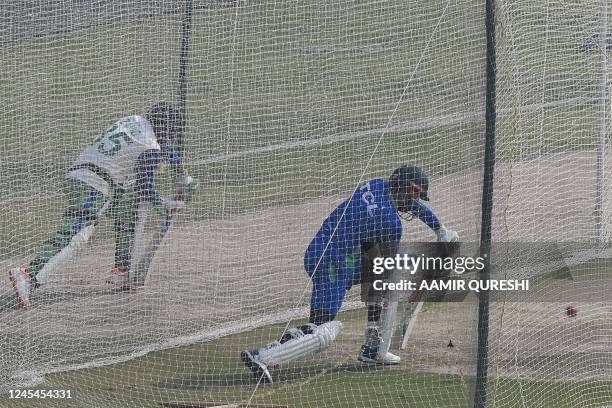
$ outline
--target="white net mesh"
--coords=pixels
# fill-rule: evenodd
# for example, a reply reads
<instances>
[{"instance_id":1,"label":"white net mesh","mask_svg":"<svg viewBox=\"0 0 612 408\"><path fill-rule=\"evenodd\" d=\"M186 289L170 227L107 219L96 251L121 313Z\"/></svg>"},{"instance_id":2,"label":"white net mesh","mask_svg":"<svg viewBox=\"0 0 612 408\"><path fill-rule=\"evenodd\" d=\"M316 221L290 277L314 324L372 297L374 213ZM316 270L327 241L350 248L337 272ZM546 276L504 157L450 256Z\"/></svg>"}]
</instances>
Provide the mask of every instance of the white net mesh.
<instances>
[{"instance_id":1,"label":"white net mesh","mask_svg":"<svg viewBox=\"0 0 612 408\"><path fill-rule=\"evenodd\" d=\"M545 262L515 271L514 276L539 276L539 283L527 296L510 293L502 301L491 303L489 406L566 406L599 407L608 406L612 398L606 381L610 379L610 304L603 288L609 287L609 250L593 243L610 241L609 134L609 52L605 43L609 26L606 20L606 2L503 2L497 4L498 105L501 109L497 134L496 189L494 235L498 240L566 243L563 248L552 245L540 254L525 253L518 255L527 259L538 257ZM511 266L512 258L498 260Z\"/></svg>"},{"instance_id":2,"label":"white net mesh","mask_svg":"<svg viewBox=\"0 0 612 408\"><path fill-rule=\"evenodd\" d=\"M240 351L279 339L285 327L301 324L308 318L311 282L304 270L304 251L328 214L365 180L388 177L398 165L414 162L429 173L431 205L443 222L468 242L479 241L484 150L485 58L484 3L464 0L424 2L386 1L194 1L190 33L183 32L185 2L84 1L24 1L4 6L0 19L0 49L3 120L0 126L0 202L4 208L0 230L0 270L29 265L57 228L70 198L64 193L65 173L85 147L122 116L145 114L156 101L179 102L182 35L189 37L184 166L189 174L202 180L202 187L179 213L152 260L145 287L135 292L112 294L106 281L113 267L115 247L113 217L102 217L91 240L51 273L47 283L32 291L28 310L18 309L9 279L0 282L1 406L148 406L190 400L193 407L241 403L245 406L374 407L387 406L464 407L472 401L476 361L477 298L471 293L461 302L425 303L406 349L397 367L381 368L356 362L367 316L357 287L347 293L339 318L345 328L329 350L274 368L275 385L258 384L240 360ZM585 242L610 237L609 168L609 99L606 59L593 34L602 33L602 3L497 2L498 112L493 234L496 242ZM491 304L488 406L601 407L610 402L610 310L601 287L581 283L605 280L606 262L582 264L594 255L582 250L569 279L556 279L527 302L517 294ZM50 399L8 400L12 390L71 390L72 400ZM419 220L403 224L407 241L433 241L436 236ZM545 254L538 266L511 272L518 276L538 276L555 270L557 258ZM173 191L175 180L167 167L158 173L158 188L163 197ZM154 210L149 212L148 240L154 239L165 216ZM577 305L578 315L570 319L565 314L566 304ZM597 149L601 146L601 173L597 171Z\"/></svg>"}]
</instances>

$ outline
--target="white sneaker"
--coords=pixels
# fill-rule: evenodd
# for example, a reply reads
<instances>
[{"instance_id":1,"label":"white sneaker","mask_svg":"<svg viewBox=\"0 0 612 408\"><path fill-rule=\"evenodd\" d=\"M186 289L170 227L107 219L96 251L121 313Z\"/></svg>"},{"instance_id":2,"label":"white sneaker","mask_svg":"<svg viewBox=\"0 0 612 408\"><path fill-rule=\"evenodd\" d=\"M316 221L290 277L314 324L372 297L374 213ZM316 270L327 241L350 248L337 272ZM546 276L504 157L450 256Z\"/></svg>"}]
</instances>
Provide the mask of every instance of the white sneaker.
<instances>
[{"instance_id":1,"label":"white sneaker","mask_svg":"<svg viewBox=\"0 0 612 408\"><path fill-rule=\"evenodd\" d=\"M401 359L400 357L396 355L389 352L387 352L382 356L377 356L377 359L376 359L379 364L388 365L396 365L400 363Z\"/></svg>"},{"instance_id":2,"label":"white sneaker","mask_svg":"<svg viewBox=\"0 0 612 408\"><path fill-rule=\"evenodd\" d=\"M364 345L361 349L358 360L365 363L375 364L390 365L396 365L400 363L401 359L400 357L389 352L379 355L378 350Z\"/></svg>"},{"instance_id":3,"label":"white sneaker","mask_svg":"<svg viewBox=\"0 0 612 408\"><path fill-rule=\"evenodd\" d=\"M26 309L29 307L29 295L31 287L31 278L26 268L24 267L17 267L9 272L9 278L14 289L16 294L18 304L21 308Z\"/></svg>"},{"instance_id":4,"label":"white sneaker","mask_svg":"<svg viewBox=\"0 0 612 408\"><path fill-rule=\"evenodd\" d=\"M112 268L111 275L109 279L107 279L107 283L111 285L113 289L119 291L126 290L130 290L129 277L129 271L122 271L118 268Z\"/></svg>"}]
</instances>

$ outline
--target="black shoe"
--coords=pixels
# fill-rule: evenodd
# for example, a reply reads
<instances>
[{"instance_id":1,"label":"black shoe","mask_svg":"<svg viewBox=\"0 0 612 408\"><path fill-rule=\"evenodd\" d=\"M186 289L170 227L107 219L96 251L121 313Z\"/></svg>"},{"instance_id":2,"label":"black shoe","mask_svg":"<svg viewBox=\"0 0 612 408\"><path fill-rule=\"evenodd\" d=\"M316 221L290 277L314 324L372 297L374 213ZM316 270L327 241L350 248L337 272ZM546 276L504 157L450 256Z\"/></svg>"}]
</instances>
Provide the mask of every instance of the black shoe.
<instances>
[{"instance_id":1,"label":"black shoe","mask_svg":"<svg viewBox=\"0 0 612 408\"><path fill-rule=\"evenodd\" d=\"M246 350L241 352L240 356L246 367L250 369L252 372L256 381L266 383L272 384L273 382L271 375L268 370L266 366L258 360L258 352L255 350Z\"/></svg>"}]
</instances>

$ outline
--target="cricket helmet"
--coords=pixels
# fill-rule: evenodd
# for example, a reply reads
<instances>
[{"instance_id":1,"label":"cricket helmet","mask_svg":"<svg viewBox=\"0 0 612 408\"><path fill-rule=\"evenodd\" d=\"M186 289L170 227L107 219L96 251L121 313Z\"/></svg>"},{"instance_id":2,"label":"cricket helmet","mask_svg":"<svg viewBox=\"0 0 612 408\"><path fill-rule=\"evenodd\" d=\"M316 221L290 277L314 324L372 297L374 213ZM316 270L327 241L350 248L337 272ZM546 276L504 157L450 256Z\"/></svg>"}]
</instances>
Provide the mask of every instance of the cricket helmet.
<instances>
[{"instance_id":1,"label":"cricket helmet","mask_svg":"<svg viewBox=\"0 0 612 408\"><path fill-rule=\"evenodd\" d=\"M184 126L183 114L180 108L173 104L165 102L159 102L152 106L152 107L146 115L147 120L151 123L155 135L158 141L162 142L167 140L171 141L179 138Z\"/></svg>"},{"instance_id":2,"label":"cricket helmet","mask_svg":"<svg viewBox=\"0 0 612 408\"><path fill-rule=\"evenodd\" d=\"M420 167L411 165L403 165L394 170L389 179L391 190L398 196L405 194L409 187L411 182L412 182L421 187L422 190L419 196L421 200L429 201L428 191L429 185L429 181L427 175Z\"/></svg>"}]
</instances>

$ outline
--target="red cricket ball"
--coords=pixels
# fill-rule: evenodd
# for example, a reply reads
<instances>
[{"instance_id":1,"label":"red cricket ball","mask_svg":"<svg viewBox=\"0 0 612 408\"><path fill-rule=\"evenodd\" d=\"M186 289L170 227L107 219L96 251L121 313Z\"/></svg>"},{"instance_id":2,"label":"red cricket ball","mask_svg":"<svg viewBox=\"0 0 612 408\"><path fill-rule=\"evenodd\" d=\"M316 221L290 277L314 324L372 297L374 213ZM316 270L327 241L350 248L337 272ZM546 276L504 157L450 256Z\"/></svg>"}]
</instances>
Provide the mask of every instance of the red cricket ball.
<instances>
[{"instance_id":1,"label":"red cricket ball","mask_svg":"<svg viewBox=\"0 0 612 408\"><path fill-rule=\"evenodd\" d=\"M577 315L577 311L578 312L576 307L572 305L570 305L566 307L566 313L568 317L574 317Z\"/></svg>"}]
</instances>

